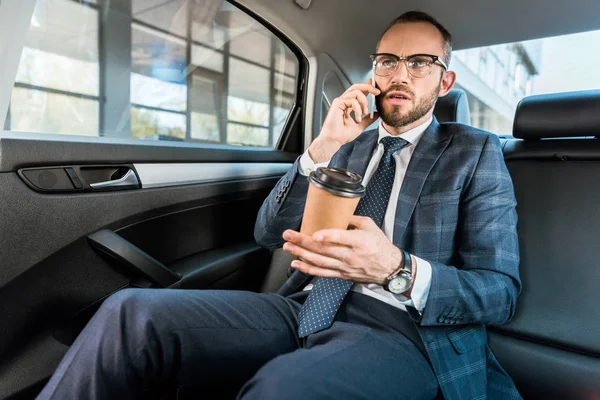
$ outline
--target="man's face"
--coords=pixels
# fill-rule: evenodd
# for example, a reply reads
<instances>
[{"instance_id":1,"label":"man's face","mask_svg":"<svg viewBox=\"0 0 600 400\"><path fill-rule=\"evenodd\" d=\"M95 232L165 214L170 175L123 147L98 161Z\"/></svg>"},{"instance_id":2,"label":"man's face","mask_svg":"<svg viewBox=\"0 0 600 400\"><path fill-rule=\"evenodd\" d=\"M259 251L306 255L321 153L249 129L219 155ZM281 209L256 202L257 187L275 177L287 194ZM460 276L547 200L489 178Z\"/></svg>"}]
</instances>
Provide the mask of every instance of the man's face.
<instances>
[{"instance_id":1,"label":"man's face","mask_svg":"<svg viewBox=\"0 0 600 400\"><path fill-rule=\"evenodd\" d=\"M384 123L393 128L399 128L414 124L420 124L430 117L438 96L447 94L455 80L452 72L448 77L440 65L435 63L430 74L421 78L416 78L409 74L405 62L400 60L397 70L389 76L375 76L376 84L382 93L376 97L377 109ZM418 22L414 23L402 23L389 30L380 41L377 53L389 53L404 57L415 54L425 54L436 55L443 59L444 51L444 44L442 35L434 26L428 23Z\"/></svg>"}]
</instances>

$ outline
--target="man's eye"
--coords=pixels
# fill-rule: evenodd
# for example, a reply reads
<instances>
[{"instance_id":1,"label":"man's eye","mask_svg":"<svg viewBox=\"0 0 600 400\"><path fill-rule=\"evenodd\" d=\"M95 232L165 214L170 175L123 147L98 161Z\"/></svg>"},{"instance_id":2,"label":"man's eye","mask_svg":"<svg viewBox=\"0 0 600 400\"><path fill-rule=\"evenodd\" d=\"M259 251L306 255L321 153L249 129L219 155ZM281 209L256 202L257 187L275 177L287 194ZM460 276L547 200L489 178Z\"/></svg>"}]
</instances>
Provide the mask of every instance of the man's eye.
<instances>
[{"instance_id":1,"label":"man's eye","mask_svg":"<svg viewBox=\"0 0 600 400\"><path fill-rule=\"evenodd\" d=\"M409 62L410 66L416 67L419 68L423 68L429 66L432 62L433 61L427 58L417 58L415 59L411 59Z\"/></svg>"},{"instance_id":2,"label":"man's eye","mask_svg":"<svg viewBox=\"0 0 600 400\"><path fill-rule=\"evenodd\" d=\"M380 66L384 68L393 68L395 64L395 61L391 59L385 59L380 61Z\"/></svg>"}]
</instances>

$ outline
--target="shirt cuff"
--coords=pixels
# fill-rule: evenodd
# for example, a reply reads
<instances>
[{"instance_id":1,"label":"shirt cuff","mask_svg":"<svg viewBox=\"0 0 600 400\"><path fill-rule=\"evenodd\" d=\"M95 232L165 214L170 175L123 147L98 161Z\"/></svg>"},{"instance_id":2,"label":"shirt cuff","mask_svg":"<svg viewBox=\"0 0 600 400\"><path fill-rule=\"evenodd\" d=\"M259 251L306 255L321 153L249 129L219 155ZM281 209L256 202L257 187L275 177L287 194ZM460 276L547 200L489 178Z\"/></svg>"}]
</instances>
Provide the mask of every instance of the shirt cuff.
<instances>
[{"instance_id":1,"label":"shirt cuff","mask_svg":"<svg viewBox=\"0 0 600 400\"><path fill-rule=\"evenodd\" d=\"M396 299L405 306L414 307L420 314L424 310L431 286L432 272L432 268L430 263L413 255L412 257L415 259L417 272L411 293L411 298L401 295L395 295Z\"/></svg>"},{"instance_id":2,"label":"shirt cuff","mask_svg":"<svg viewBox=\"0 0 600 400\"><path fill-rule=\"evenodd\" d=\"M299 173L304 176L308 176L312 171L320 167L325 167L329 164L329 160L325 162L319 163L314 163L309 154L307 149L300 159L298 170Z\"/></svg>"}]
</instances>

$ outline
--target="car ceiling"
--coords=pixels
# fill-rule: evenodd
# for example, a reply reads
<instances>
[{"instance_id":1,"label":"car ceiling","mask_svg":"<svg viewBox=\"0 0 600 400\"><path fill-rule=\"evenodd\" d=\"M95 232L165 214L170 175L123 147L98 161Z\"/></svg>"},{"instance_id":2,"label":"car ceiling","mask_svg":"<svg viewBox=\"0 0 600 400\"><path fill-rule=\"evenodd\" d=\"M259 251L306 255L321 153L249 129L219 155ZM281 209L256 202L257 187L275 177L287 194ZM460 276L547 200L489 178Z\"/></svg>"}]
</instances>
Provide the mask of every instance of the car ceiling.
<instances>
[{"instance_id":1,"label":"car ceiling","mask_svg":"<svg viewBox=\"0 0 600 400\"><path fill-rule=\"evenodd\" d=\"M329 53L352 82L362 80L370 67L368 54L372 53L382 31L394 17L410 10L420 10L431 14L443 24L454 36L454 50L548 37L600 29L600 2L596 0L563 0L549 2L545 0L512 0L492 1L470 0L313 0L307 11L294 4L294 0L239 0L238 2L261 16L288 35L309 56L324 52Z\"/></svg>"}]
</instances>

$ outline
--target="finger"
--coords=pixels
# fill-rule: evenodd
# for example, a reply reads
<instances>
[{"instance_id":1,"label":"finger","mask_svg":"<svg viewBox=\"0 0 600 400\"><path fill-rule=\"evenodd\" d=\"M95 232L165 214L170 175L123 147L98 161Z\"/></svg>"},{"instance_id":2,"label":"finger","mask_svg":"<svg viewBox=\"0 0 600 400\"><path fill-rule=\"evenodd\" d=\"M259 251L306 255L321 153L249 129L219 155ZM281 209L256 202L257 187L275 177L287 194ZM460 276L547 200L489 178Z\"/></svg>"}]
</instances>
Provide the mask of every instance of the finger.
<instances>
[{"instance_id":1,"label":"finger","mask_svg":"<svg viewBox=\"0 0 600 400\"><path fill-rule=\"evenodd\" d=\"M367 217L363 216L354 215L350 218L349 227L357 229L365 230L369 230L379 229L378 224L377 226L371 217Z\"/></svg>"},{"instance_id":2,"label":"finger","mask_svg":"<svg viewBox=\"0 0 600 400\"><path fill-rule=\"evenodd\" d=\"M361 122L362 118L360 103L354 98L345 98L341 97L343 98L338 98L339 102L339 107L343 109L345 113L345 117L350 117L350 112L354 110L356 122Z\"/></svg>"},{"instance_id":3,"label":"finger","mask_svg":"<svg viewBox=\"0 0 600 400\"><path fill-rule=\"evenodd\" d=\"M381 91L378 87L377 89L377 83L375 82L370 78L367 80L367 84L376 89L377 93L375 93L373 94L378 95L382 92Z\"/></svg>"},{"instance_id":4,"label":"finger","mask_svg":"<svg viewBox=\"0 0 600 400\"><path fill-rule=\"evenodd\" d=\"M298 232L291 229L288 229L283 232L282 236L284 240L289 241L293 241L295 242L300 240L304 237L309 238L311 237Z\"/></svg>"},{"instance_id":5,"label":"finger","mask_svg":"<svg viewBox=\"0 0 600 400\"><path fill-rule=\"evenodd\" d=\"M361 240L359 236L356 231L345 230L337 229L326 229L315 232L312 237L316 242L323 243L332 243L350 247L356 247L360 245Z\"/></svg>"},{"instance_id":6,"label":"finger","mask_svg":"<svg viewBox=\"0 0 600 400\"><path fill-rule=\"evenodd\" d=\"M371 93L375 95L376 95L380 94L380 90L375 87L371 84L369 79L368 83L355 84L353 85L345 91L343 95L349 92L354 90L358 90L364 93L364 94Z\"/></svg>"},{"instance_id":7,"label":"finger","mask_svg":"<svg viewBox=\"0 0 600 400\"><path fill-rule=\"evenodd\" d=\"M357 123L360 123L362 120L362 112L360 103L358 100L354 99L353 101L352 99L352 108L354 112L354 118Z\"/></svg>"},{"instance_id":8,"label":"finger","mask_svg":"<svg viewBox=\"0 0 600 400\"><path fill-rule=\"evenodd\" d=\"M294 255L302 260L307 263L318 267L337 270L342 270L343 266L342 262L336 259L325 256L308 250L298 246L293 245L289 243L285 243L283 249L288 253Z\"/></svg>"},{"instance_id":9,"label":"finger","mask_svg":"<svg viewBox=\"0 0 600 400\"><path fill-rule=\"evenodd\" d=\"M344 118L350 117L350 113L354 110L354 101L356 101L356 99L340 97L337 97L332 103L331 108L336 108L342 111L344 116ZM359 109L360 111L360 106Z\"/></svg>"},{"instance_id":10,"label":"finger","mask_svg":"<svg viewBox=\"0 0 600 400\"><path fill-rule=\"evenodd\" d=\"M359 124L360 128L363 130L364 130L373 123L379 118L379 114L376 112L374 112L373 117L372 119L368 113Z\"/></svg>"},{"instance_id":11,"label":"finger","mask_svg":"<svg viewBox=\"0 0 600 400\"><path fill-rule=\"evenodd\" d=\"M335 278L339 278L344 279L342 274L340 271L323 268L311 265L299 260L294 260L291 264L292 268L296 269L306 274L319 277Z\"/></svg>"},{"instance_id":12,"label":"finger","mask_svg":"<svg viewBox=\"0 0 600 400\"><path fill-rule=\"evenodd\" d=\"M368 99L366 95L362 92L358 90L354 90L346 93L344 95L340 96L345 99L355 99L359 101L363 114L368 114Z\"/></svg>"},{"instance_id":13,"label":"finger","mask_svg":"<svg viewBox=\"0 0 600 400\"><path fill-rule=\"evenodd\" d=\"M326 262L331 262L331 268L339 268L342 264L346 263L350 260L351 250L349 247L330 243L318 243L311 239L310 241L305 241L300 244L296 244L288 242L283 245L283 251L304 259L316 265L327 266ZM326 260L318 260L310 261L312 254L319 255L326 258Z\"/></svg>"},{"instance_id":14,"label":"finger","mask_svg":"<svg viewBox=\"0 0 600 400\"><path fill-rule=\"evenodd\" d=\"M345 262L349 259L351 251L349 247L325 242L321 243L317 242L310 236L305 235L290 231L290 234L284 234L288 242L284 246L284 250L293 254L304 258L302 255L295 252L305 250L344 262ZM302 248L292 251L290 246L296 246Z\"/></svg>"}]
</instances>

